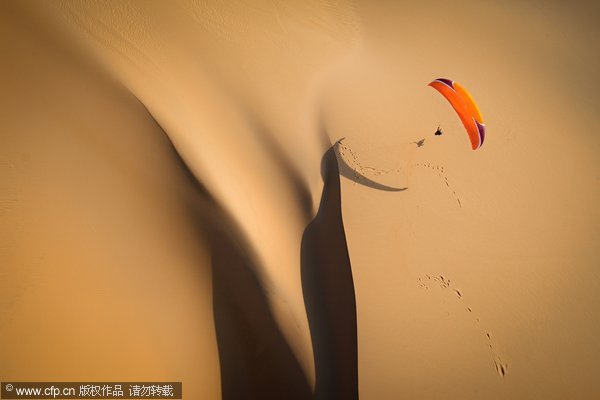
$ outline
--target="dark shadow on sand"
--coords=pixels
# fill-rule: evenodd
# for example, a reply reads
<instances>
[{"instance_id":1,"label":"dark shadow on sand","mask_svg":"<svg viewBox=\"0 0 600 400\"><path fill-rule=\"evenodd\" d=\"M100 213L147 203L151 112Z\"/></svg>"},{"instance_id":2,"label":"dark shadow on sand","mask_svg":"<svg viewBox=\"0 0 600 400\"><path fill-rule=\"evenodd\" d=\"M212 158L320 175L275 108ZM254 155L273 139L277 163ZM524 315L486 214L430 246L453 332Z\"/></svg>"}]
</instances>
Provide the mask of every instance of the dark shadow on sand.
<instances>
[{"instance_id":1,"label":"dark shadow on sand","mask_svg":"<svg viewBox=\"0 0 600 400\"><path fill-rule=\"evenodd\" d=\"M221 368L222 400L251 399L261 400L278 399L313 399L312 393L301 367L284 338L272 315L263 289L254 272L255 267L241 245L215 231L212 241L213 291L213 308Z\"/></svg>"},{"instance_id":2,"label":"dark shadow on sand","mask_svg":"<svg viewBox=\"0 0 600 400\"><path fill-rule=\"evenodd\" d=\"M351 267L341 213L341 196L338 163L332 146L322 158L323 189L319 210L304 232L300 248L302 285L313 347L316 375L316 387L313 395L298 362L281 333L270 311L265 293L255 273L256 267L240 236L217 228L211 231L211 241L213 276L213 307L221 367L222 395L224 400L243 399L319 399L358 399L357 332L356 304Z\"/></svg>"},{"instance_id":3,"label":"dark shadow on sand","mask_svg":"<svg viewBox=\"0 0 600 400\"><path fill-rule=\"evenodd\" d=\"M167 144L173 151L173 162L179 166L182 174L189 181L188 193L184 195L183 203L187 205L188 214L202 236L209 239L210 243L213 295L213 311L219 356L222 396L223 400L247 399L252 400L288 399L297 400L309 400L314 398L311 388L299 363L279 328L270 310L265 292L256 274L258 270L252 250L238 226L190 169L163 128ZM301 197L301 203L307 203L308 192ZM297 181L292 181L302 190ZM152 118L159 127L159 123Z\"/></svg>"},{"instance_id":4,"label":"dark shadow on sand","mask_svg":"<svg viewBox=\"0 0 600 400\"><path fill-rule=\"evenodd\" d=\"M328 399L358 399L356 307L351 269L342 218L339 170L333 146L329 148L322 160L323 190L318 212L305 229L300 247L302 285L312 341L316 371L316 386L314 394L302 369L280 329L271 312L265 291L257 275L258 268L253 251L235 221L212 196L203 184L188 167L165 131L165 136L174 154L174 160L190 183L189 192L185 197L190 217L204 238L208 238L211 255L213 294L213 312L220 364L222 400L254 399L258 400L283 399L297 400ZM307 220L310 220L312 206L309 189L275 143L270 140L263 126L255 126L260 133L256 136L270 150L279 166L287 174L299 200L299 205Z\"/></svg>"},{"instance_id":5,"label":"dark shadow on sand","mask_svg":"<svg viewBox=\"0 0 600 400\"><path fill-rule=\"evenodd\" d=\"M355 296L352 273L341 212L341 195L338 165L334 149L332 146L322 158L321 168L324 184L319 210L313 220L304 231L301 246L301 273L304 297L313 345L316 373L315 398L319 400L332 399L358 399L357 336L357 321Z\"/></svg>"},{"instance_id":6,"label":"dark shadow on sand","mask_svg":"<svg viewBox=\"0 0 600 400\"><path fill-rule=\"evenodd\" d=\"M388 186L374 181L365 176L357 171L348 164L340 154L339 149L339 141L334 144L335 154L336 152L339 156L337 157L339 165L339 173L346 178L360 184L377 190L393 192L398 192L403 191L407 189L407 187L400 188Z\"/></svg>"}]
</instances>

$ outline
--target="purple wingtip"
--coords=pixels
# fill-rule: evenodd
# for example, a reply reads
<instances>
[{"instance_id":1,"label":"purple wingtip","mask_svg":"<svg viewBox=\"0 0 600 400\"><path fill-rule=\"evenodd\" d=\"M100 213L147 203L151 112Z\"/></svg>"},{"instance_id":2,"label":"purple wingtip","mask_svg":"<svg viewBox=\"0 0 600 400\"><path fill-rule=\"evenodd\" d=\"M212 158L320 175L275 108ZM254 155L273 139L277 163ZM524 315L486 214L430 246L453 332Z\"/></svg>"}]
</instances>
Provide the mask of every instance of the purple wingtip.
<instances>
[{"instance_id":1,"label":"purple wingtip","mask_svg":"<svg viewBox=\"0 0 600 400\"><path fill-rule=\"evenodd\" d=\"M475 121L478 131L480 138L480 143L479 147L481 147L482 146L485 139L485 125L483 124L478 123L480 122Z\"/></svg>"},{"instance_id":2,"label":"purple wingtip","mask_svg":"<svg viewBox=\"0 0 600 400\"><path fill-rule=\"evenodd\" d=\"M442 78L435 79L440 82L444 83L450 87L454 89L453 85L453 81L448 79Z\"/></svg>"}]
</instances>

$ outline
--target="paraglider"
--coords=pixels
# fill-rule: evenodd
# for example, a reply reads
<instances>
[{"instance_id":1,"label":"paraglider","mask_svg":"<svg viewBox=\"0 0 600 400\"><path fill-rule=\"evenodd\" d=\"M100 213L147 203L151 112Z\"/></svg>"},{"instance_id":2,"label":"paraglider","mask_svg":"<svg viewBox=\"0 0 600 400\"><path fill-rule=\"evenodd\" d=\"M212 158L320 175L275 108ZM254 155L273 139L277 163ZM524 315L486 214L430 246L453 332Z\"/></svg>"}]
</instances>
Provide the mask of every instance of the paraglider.
<instances>
[{"instance_id":1,"label":"paraglider","mask_svg":"<svg viewBox=\"0 0 600 400\"><path fill-rule=\"evenodd\" d=\"M458 115L462 122L468 134L473 151L481 147L485 138L485 125L478 107L472 97L466 89L456 82L445 78L438 78L427 85L434 88L447 99Z\"/></svg>"}]
</instances>

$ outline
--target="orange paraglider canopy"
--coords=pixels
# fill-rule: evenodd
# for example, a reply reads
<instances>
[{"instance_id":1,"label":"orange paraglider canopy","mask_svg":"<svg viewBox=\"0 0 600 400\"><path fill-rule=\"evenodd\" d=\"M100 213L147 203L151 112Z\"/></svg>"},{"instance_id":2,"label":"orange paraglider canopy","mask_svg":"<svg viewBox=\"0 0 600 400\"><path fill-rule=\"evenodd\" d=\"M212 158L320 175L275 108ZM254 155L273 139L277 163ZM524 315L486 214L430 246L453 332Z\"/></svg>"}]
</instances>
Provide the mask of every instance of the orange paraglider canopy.
<instances>
[{"instance_id":1,"label":"orange paraglider canopy","mask_svg":"<svg viewBox=\"0 0 600 400\"><path fill-rule=\"evenodd\" d=\"M438 78L427 85L432 87L442 94L450 103L460 118L469 136L473 150L480 148L485 139L485 125L480 110L469 92L462 86L456 82L445 78Z\"/></svg>"}]
</instances>

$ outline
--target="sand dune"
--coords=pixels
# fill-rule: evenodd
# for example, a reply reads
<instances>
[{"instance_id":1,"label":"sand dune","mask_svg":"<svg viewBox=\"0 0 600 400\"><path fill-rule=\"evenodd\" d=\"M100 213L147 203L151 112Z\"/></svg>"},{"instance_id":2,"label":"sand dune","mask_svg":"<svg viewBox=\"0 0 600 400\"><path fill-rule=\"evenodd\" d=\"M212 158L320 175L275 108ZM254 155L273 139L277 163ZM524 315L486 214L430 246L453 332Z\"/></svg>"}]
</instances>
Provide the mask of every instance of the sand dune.
<instances>
[{"instance_id":1,"label":"sand dune","mask_svg":"<svg viewBox=\"0 0 600 400\"><path fill-rule=\"evenodd\" d=\"M281 1L22 1L0 2L0 126L0 381L183 380L184 399L286 398L443 399L593 399L600 396L596 378L600 354L599 191L598 81L599 7L594 3L491 2ZM437 77L450 77L470 88L483 112L488 133L484 147L473 152L461 123L442 97L426 84Z\"/></svg>"}]
</instances>

